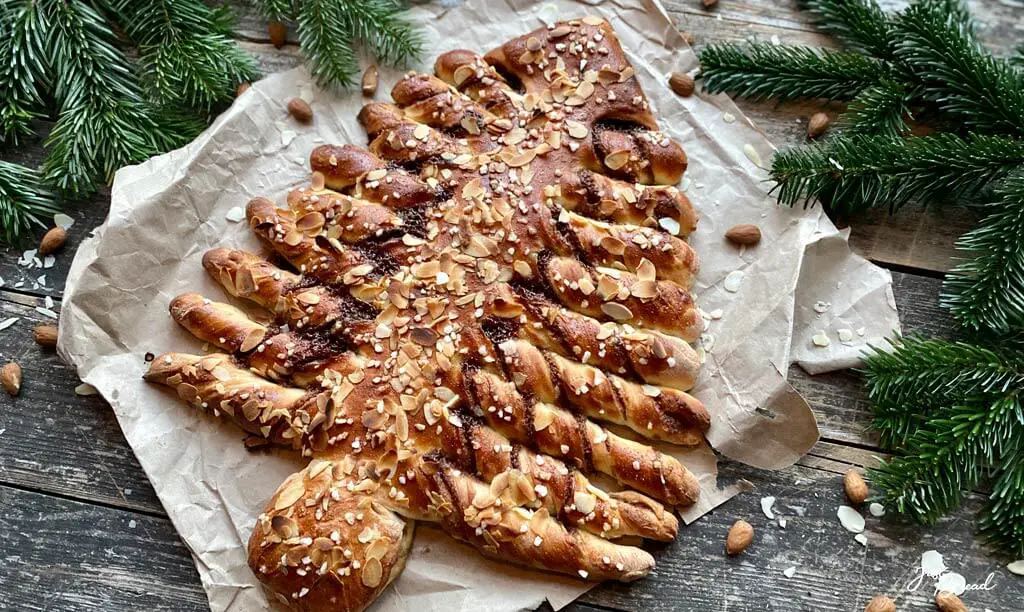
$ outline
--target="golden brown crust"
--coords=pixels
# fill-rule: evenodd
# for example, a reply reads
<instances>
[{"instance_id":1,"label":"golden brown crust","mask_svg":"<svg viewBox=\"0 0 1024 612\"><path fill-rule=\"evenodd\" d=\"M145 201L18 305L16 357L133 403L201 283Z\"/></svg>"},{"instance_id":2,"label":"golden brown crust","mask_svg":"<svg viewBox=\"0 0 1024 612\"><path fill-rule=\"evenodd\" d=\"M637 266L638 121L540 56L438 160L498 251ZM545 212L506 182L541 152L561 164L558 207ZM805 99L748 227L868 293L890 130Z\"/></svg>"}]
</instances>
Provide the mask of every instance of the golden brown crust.
<instances>
[{"instance_id":1,"label":"golden brown crust","mask_svg":"<svg viewBox=\"0 0 1024 612\"><path fill-rule=\"evenodd\" d=\"M394 104L370 103L359 114L370 145L318 146L311 154L312 185L290 191L284 208L260 197L248 203L248 224L283 260L276 265L250 253L215 248L204 257L204 268L231 294L264 307L270 315L252 320L240 309L187 293L171 302L171 316L189 331L228 354L161 356L146 378L171 387L192 404L226 416L251 433L301 450L313 462L275 493L250 540L250 561L260 580L300 610L362 610L399 573L412 528L401 518L430 521L491 557L589 579L633 580L650 572L654 559L638 548L610 540L628 536L670 540L679 528L670 508L692 505L699 496L698 481L677 459L608 430L600 421L624 425L642 437L696 446L710 425L710 414L687 390L696 384L701 359L691 345L704 325L689 293L700 264L685 239L694 230L698 214L673 184L687 167L683 148L659 131L635 75L607 22L589 17L536 30L483 55L455 50L438 58L435 76L408 74L392 90ZM607 494L584 474L606 475L631 490Z\"/></svg>"}]
</instances>

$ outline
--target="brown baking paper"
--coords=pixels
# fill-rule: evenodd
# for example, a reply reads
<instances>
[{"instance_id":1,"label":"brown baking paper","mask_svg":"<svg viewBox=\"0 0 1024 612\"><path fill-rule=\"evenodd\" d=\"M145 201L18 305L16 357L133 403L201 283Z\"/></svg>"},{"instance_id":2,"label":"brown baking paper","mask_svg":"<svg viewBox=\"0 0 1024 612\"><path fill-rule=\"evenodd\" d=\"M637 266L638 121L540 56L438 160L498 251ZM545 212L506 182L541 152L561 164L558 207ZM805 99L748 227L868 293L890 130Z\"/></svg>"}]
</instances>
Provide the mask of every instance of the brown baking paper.
<instances>
[{"instance_id":1,"label":"brown baking paper","mask_svg":"<svg viewBox=\"0 0 1024 612\"><path fill-rule=\"evenodd\" d=\"M69 274L61 320L60 352L110 403L125 434L195 562L213 610L262 611L271 606L246 564L245 544L256 516L277 486L302 464L295 455L247 453L236 428L183 406L174 395L142 381L145 354L176 350L200 352L203 346L170 320L167 303L180 292L197 291L216 299L228 298L203 271L200 257L213 245L261 250L246 224L230 220L251 197L266 196L283 203L287 190L308 180L307 154L318 144L367 142L354 117L365 100L356 93L339 95L316 90L302 68L271 76L254 85L189 146L117 172L108 220L81 245ZM889 273L850 253L845 238L819 210L778 208L768 195L765 170L774 149L726 96L677 97L665 87L669 71L696 72L698 61L655 0L531 3L526 0L476 1L452 10L420 5L411 13L427 35L425 71L438 53L458 46L480 51L554 20L598 14L612 22L663 127L685 147L691 162L682 186L703 217L690 241L703 261L695 292L708 322L703 340L706 366L694 393L709 405L715 421L707 439L721 454L757 467L781 468L792 464L817 441L817 428L807 403L785 383L786 370L794 360L813 372L853 366L866 342L879 340L898 326ZM558 609L589 588L582 582L492 563L428 525L420 525L411 558L403 574L376 605L376 610L530 609L547 599ZM736 493L744 483L717 489L715 454L707 446L676 455L702 480L702 501L683 515L688 523ZM764 237L755 248L737 249L722 238L727 227L744 222L759 225ZM309 102L316 116L311 128L290 121L284 104L297 94ZM400 75L384 72L380 99Z\"/></svg>"}]
</instances>

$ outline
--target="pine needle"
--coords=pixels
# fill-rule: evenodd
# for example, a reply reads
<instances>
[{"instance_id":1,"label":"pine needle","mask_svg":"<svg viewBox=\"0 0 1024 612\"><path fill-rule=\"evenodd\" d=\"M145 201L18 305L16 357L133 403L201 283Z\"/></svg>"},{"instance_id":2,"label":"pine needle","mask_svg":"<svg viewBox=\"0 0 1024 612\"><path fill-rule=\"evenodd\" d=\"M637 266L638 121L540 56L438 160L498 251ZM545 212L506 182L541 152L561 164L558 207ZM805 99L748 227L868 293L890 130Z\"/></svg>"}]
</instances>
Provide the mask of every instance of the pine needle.
<instances>
[{"instance_id":1,"label":"pine needle","mask_svg":"<svg viewBox=\"0 0 1024 612\"><path fill-rule=\"evenodd\" d=\"M32 119L39 116L42 102L37 90L37 84L46 81L44 34L46 27L39 5L35 3L10 0L0 0L0 32L4 33L0 40L0 143L17 145L20 138L33 133L30 124Z\"/></svg>"},{"instance_id":2,"label":"pine needle","mask_svg":"<svg viewBox=\"0 0 1024 612\"><path fill-rule=\"evenodd\" d=\"M258 73L252 57L240 49L230 36L232 18L226 7L211 9L198 0L151 0L143 3L133 0L107 0L112 13L122 17L122 25L139 48L140 56L138 71L153 100L160 104L190 106L205 110L217 103L232 99L238 84L252 80Z\"/></svg>"},{"instance_id":3,"label":"pine needle","mask_svg":"<svg viewBox=\"0 0 1024 612\"><path fill-rule=\"evenodd\" d=\"M353 43L353 36L339 14L343 0L304 0L297 19L299 43L302 51L309 63L311 72L321 87L341 86L348 87L355 83L359 65Z\"/></svg>"},{"instance_id":4,"label":"pine needle","mask_svg":"<svg viewBox=\"0 0 1024 612\"><path fill-rule=\"evenodd\" d=\"M839 135L823 144L802 147L780 152L774 158L771 174L779 202L786 205L809 204L816 197L842 218L870 208L887 207L893 212L910 202L948 201L958 197L974 195L992 183L1007 176L1024 163L1024 140L989 136L977 136L963 139L953 134L938 134L902 140L886 136Z\"/></svg>"},{"instance_id":5,"label":"pine needle","mask_svg":"<svg viewBox=\"0 0 1024 612\"><path fill-rule=\"evenodd\" d=\"M817 29L834 37L850 50L881 59L890 59L894 48L891 25L886 15L874 0L801 0L799 3L802 8L815 14L817 18L815 22Z\"/></svg>"},{"instance_id":6,"label":"pine needle","mask_svg":"<svg viewBox=\"0 0 1024 612\"><path fill-rule=\"evenodd\" d=\"M987 328L1000 334L1008 334L1015 328L1024 329L1024 173L1005 180L996 190L996 201L984 209L990 214L982 220L979 227L965 234L957 243L957 248L970 258L959 264L946 279L943 304L948 307L962 324L977 331Z\"/></svg>"},{"instance_id":7,"label":"pine needle","mask_svg":"<svg viewBox=\"0 0 1024 612\"><path fill-rule=\"evenodd\" d=\"M897 82L886 79L879 84L866 89L850 102L846 111L841 117L840 126L846 134L883 135L895 138L904 136L910 129L907 120L912 119L911 110L909 106L912 96Z\"/></svg>"},{"instance_id":8,"label":"pine needle","mask_svg":"<svg viewBox=\"0 0 1024 612\"><path fill-rule=\"evenodd\" d=\"M1024 137L1024 73L1011 65L1007 60L993 56L975 40L969 17L960 3L952 0L922 0L913 4L894 20L897 35L896 55L923 85L925 95L939 106L940 110L974 131Z\"/></svg>"},{"instance_id":9,"label":"pine needle","mask_svg":"<svg viewBox=\"0 0 1024 612\"><path fill-rule=\"evenodd\" d=\"M971 344L909 337L893 339L893 352L875 350L865 359L865 377L876 418L873 424L882 434L883 442L899 454L868 473L884 504L923 522L933 522L960 503L963 491L994 475L997 479L980 524L982 535L1005 550L1024 555L1024 528L1020 527L1024 511L1024 490L1020 479L1024 472L1024 412L1019 395L1024 387L1024 357L1018 352L1005 353Z\"/></svg>"},{"instance_id":10,"label":"pine needle","mask_svg":"<svg viewBox=\"0 0 1024 612\"><path fill-rule=\"evenodd\" d=\"M0 241L13 244L19 241L34 227L44 228L48 225L44 217L60 211L52 193L43 184L41 174L35 170L13 163L0 161Z\"/></svg>"},{"instance_id":11,"label":"pine needle","mask_svg":"<svg viewBox=\"0 0 1024 612\"><path fill-rule=\"evenodd\" d=\"M355 84L360 69L355 46L363 45L382 62L399 65L419 56L422 51L422 40L411 24L400 17L400 12L405 8L404 3L393 0L305 0L299 4L296 18L300 47L311 65L311 71L321 87L347 87ZM268 14L281 14L282 6L264 0L264 12Z\"/></svg>"},{"instance_id":12,"label":"pine needle","mask_svg":"<svg viewBox=\"0 0 1024 612\"><path fill-rule=\"evenodd\" d=\"M164 132L155 117L160 111L144 100L132 74L132 67L114 43L114 35L105 19L85 3L56 0L38 0L44 14L51 25L47 49L54 76L53 94L61 112L46 144L50 149L44 167L44 176L49 183L72 193L81 194L95 190L99 180L108 180L117 169L127 164L145 159L171 146L180 146L195 136L195 132Z\"/></svg>"},{"instance_id":13,"label":"pine needle","mask_svg":"<svg viewBox=\"0 0 1024 612\"><path fill-rule=\"evenodd\" d=\"M877 84L890 73L883 63L856 53L759 42L743 46L731 43L713 44L705 48L700 55L705 89L712 93L727 92L755 100L774 98L780 100L823 98L838 100L850 100L867 88Z\"/></svg>"}]
</instances>

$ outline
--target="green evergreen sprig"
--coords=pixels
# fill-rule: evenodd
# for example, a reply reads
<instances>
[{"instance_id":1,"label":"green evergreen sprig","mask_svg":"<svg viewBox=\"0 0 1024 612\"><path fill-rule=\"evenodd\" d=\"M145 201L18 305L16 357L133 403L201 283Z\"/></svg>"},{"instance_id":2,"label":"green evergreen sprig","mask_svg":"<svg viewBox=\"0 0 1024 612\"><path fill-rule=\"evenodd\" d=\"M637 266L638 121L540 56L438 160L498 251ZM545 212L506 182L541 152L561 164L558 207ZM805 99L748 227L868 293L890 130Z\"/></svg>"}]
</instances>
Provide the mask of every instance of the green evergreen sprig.
<instances>
[{"instance_id":1,"label":"green evergreen sprig","mask_svg":"<svg viewBox=\"0 0 1024 612\"><path fill-rule=\"evenodd\" d=\"M778 200L783 205L808 204L818 197L837 214L845 217L872 207L888 207L892 212L913 201L946 200L973 194L1009 174L1024 163L1024 140L991 136L974 136L964 139L954 134L940 133L932 136L904 139L882 136L852 135L831 139L823 143L782 151L776 154L770 171Z\"/></svg>"},{"instance_id":2,"label":"green evergreen sprig","mask_svg":"<svg viewBox=\"0 0 1024 612\"><path fill-rule=\"evenodd\" d=\"M138 46L140 55L138 69L143 84L152 100L161 105L189 106L206 111L218 103L231 100L239 83L251 81L258 73L254 59L239 48L231 38L232 17L227 7L210 8L198 0L106 0L112 14L117 15L126 32Z\"/></svg>"},{"instance_id":3,"label":"green evergreen sprig","mask_svg":"<svg viewBox=\"0 0 1024 612\"><path fill-rule=\"evenodd\" d=\"M1006 180L996 190L994 202L984 209L987 214L978 227L961 237L957 245L967 258L954 269L946 279L943 301L961 323L977 331L988 329L1005 335L1016 329L1024 329L1024 172Z\"/></svg>"},{"instance_id":4,"label":"green evergreen sprig","mask_svg":"<svg viewBox=\"0 0 1024 612\"><path fill-rule=\"evenodd\" d=\"M873 427L881 433L883 444L901 453L868 473L884 504L924 522L932 522L961 503L963 491L979 484L984 479L997 478L980 524L982 534L1000 547L1019 556L1024 554L1024 529L1012 522L1024 515L1024 489L1016 479L1024 468L1024 411L1021 394L1024 389L1024 356L1019 352L1007 352L966 343L909 337L895 339L891 351L876 349L866 358L864 372L875 415Z\"/></svg>"},{"instance_id":5,"label":"green evergreen sprig","mask_svg":"<svg viewBox=\"0 0 1024 612\"><path fill-rule=\"evenodd\" d=\"M362 45L381 62L399 66L421 55L423 43L418 31L400 15L407 8L406 3L398 0L304 0L300 2L285 0L261 0L261 12L270 19L277 21L290 21L296 23L300 48L310 64L312 73L321 87L349 87L356 83L359 73L357 48Z\"/></svg>"},{"instance_id":6,"label":"green evergreen sprig","mask_svg":"<svg viewBox=\"0 0 1024 612\"><path fill-rule=\"evenodd\" d=\"M0 144L17 145L20 138L31 134L31 120L41 115L42 100L38 94L37 83L45 82L44 61L42 57L44 24L40 5L36 3L26 3L13 0L0 0L0 32L5 33L0 39Z\"/></svg>"},{"instance_id":7,"label":"green evergreen sprig","mask_svg":"<svg viewBox=\"0 0 1024 612\"><path fill-rule=\"evenodd\" d=\"M845 49L816 54L801 47L770 47L761 43L709 45L701 54L706 90L730 92L757 99L826 98L849 103L837 126L840 131L821 143L778 152L771 165L774 192L781 204L823 202L831 212L846 217L871 208L886 207L894 212L912 201L927 204L955 202L977 206L985 215L980 225L957 242L963 259L946 280L942 301L972 339L960 342L896 337L890 351L874 350L866 357L865 375L881 443L896 455L869 474L879 497L888 507L930 523L958 505L965 489L990 483L990 498L979 519L979 531L991 544L1018 557L1024 556L1024 308L1024 69L1024 52L1010 58L996 58L980 44L968 12L960 0L913 0L903 12L885 14L873 0L801 0L800 5L814 15L817 27L838 39ZM909 122L925 118L944 131L928 136L912 136ZM833 83L817 77L827 57L840 58ZM879 68L874 72L850 68L868 64Z\"/></svg>"},{"instance_id":8,"label":"green evergreen sprig","mask_svg":"<svg viewBox=\"0 0 1024 612\"><path fill-rule=\"evenodd\" d=\"M20 236L34 227L45 228L47 223L43 218L60 211L53 196L44 184L40 173L24 166L0 160L0 240L11 243L15 242Z\"/></svg>"},{"instance_id":9,"label":"green evergreen sprig","mask_svg":"<svg viewBox=\"0 0 1024 612\"><path fill-rule=\"evenodd\" d=\"M957 2L933 1L916 2L895 18L896 55L920 82L926 96L954 121L959 121L975 132L1024 136L1024 74L1004 59L996 57L982 47L974 38L969 18Z\"/></svg>"},{"instance_id":10,"label":"green evergreen sprig","mask_svg":"<svg viewBox=\"0 0 1024 612\"><path fill-rule=\"evenodd\" d=\"M57 122L46 142L49 152L43 169L46 180L60 189L77 195L95 191L99 180L108 180L119 167L188 142L196 134L164 131L163 124L156 120L157 109L146 102L133 76L132 67L115 43L115 37L104 17L86 3L57 0L40 0L50 29L47 51L54 77L53 96L60 110Z\"/></svg>"},{"instance_id":11,"label":"green evergreen sprig","mask_svg":"<svg viewBox=\"0 0 1024 612\"><path fill-rule=\"evenodd\" d=\"M886 14L875 2L866 0L800 0L800 6L815 16L815 25L819 30L832 36L843 43L846 48L864 55L887 59L892 57L893 47L892 26Z\"/></svg>"},{"instance_id":12,"label":"green evergreen sprig","mask_svg":"<svg viewBox=\"0 0 1024 612\"><path fill-rule=\"evenodd\" d=\"M866 88L850 101L846 112L842 115L840 124L846 134L881 135L896 138L906 135L911 127L906 122L914 117L909 104L913 97L901 83L886 79L876 85Z\"/></svg>"},{"instance_id":13,"label":"green evergreen sprig","mask_svg":"<svg viewBox=\"0 0 1024 612\"><path fill-rule=\"evenodd\" d=\"M754 100L772 98L780 100L823 98L838 100L850 100L867 88L877 84L891 74L883 63L856 53L756 42L743 46L732 43L710 44L701 54L701 71L705 89L711 92L733 92Z\"/></svg>"}]
</instances>

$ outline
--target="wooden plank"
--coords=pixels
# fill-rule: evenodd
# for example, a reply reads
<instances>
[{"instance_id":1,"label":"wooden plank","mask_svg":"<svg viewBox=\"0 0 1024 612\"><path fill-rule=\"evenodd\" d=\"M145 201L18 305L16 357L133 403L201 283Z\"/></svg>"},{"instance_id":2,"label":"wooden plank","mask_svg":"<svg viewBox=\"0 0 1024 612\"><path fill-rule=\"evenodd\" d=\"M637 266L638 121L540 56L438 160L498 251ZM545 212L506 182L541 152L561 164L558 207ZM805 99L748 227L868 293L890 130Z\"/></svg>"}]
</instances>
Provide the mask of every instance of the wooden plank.
<instances>
[{"instance_id":1,"label":"wooden plank","mask_svg":"<svg viewBox=\"0 0 1024 612\"><path fill-rule=\"evenodd\" d=\"M922 552L936 550L943 554L948 568L962 574L971 583L983 583L990 572L995 572L993 590L969 593L963 597L972 610L1017 610L1024 595L1024 586L973 541L971 518L983 502L977 495L930 530L908 524L889 514L881 519L867 517L868 546L862 546L839 524L835 511L844 501L841 476L799 466L781 472L753 474L732 464L722 464L722 475L748 478L758 487L753 493L742 495L683 530L675 542L655 552L659 564L651 578L627 585L609 583L584 595L580 601L618 609L640 609L650 612L677 610L756 611L860 610L875 594L887 594L895 599L900 610L935 610L929 583L912 593L905 588L916 574ZM728 527L740 517L755 526L755 541L742 556L730 558L722 552ZM786 529L765 517L760 508L761 496L776 496L775 515L786 517ZM782 573L790 567L796 568L792 579Z\"/></svg>"},{"instance_id":2,"label":"wooden plank","mask_svg":"<svg viewBox=\"0 0 1024 612\"><path fill-rule=\"evenodd\" d=\"M164 514L157 497L121 432L112 411L100 396L78 396L74 390L79 383L73 369L63 363L54 352L40 348L32 339L32 330L37 324L54 322L34 310L34 305L42 306L43 300L29 296L0 293L0 320L20 317L14 325L0 332L0 359L4 363L10 360L18 361L24 371L21 394L16 399L0 392L0 482L17 486L150 513Z\"/></svg>"},{"instance_id":3,"label":"wooden plank","mask_svg":"<svg viewBox=\"0 0 1024 612\"><path fill-rule=\"evenodd\" d=\"M167 519L147 516L66 499L0 486L0 511L3 527L0 531L0 598L0 607L6 610L77 612L147 610L208 610L208 604L189 554Z\"/></svg>"},{"instance_id":4,"label":"wooden plank","mask_svg":"<svg viewBox=\"0 0 1024 612\"><path fill-rule=\"evenodd\" d=\"M575 611L594 608L661 610L819 610L854 609L879 592L895 597L903 610L931 610L926 587L912 593L905 592L923 551L935 549L944 555L947 565L971 582L981 582L994 571L993 590L971 593L964 599L975 609L1009 610L1024 596L1024 587L973 542L971 517L983 501L975 495L935 528L926 531L890 516L867 519L868 547L862 547L840 525L834 512L844 502L840 475L797 466L778 473L753 473L731 464L723 464L723 479L747 478L757 486L756 492L739 497L685 529L670 546L649 546L660 563L650 578L628 585L606 584L584 595ZM144 606L158 610L203 610L206 603L190 558L167 520L0 486L0 509L6 525L0 532L0 579L5 585L5 604L20 610L137 610ZM727 527L739 517L755 525L755 543L739 558L728 558L722 551ZM785 530L762 514L759 499L767 494L776 497L775 514L786 519ZM797 567L794 578L785 578L784 569Z\"/></svg>"}]
</instances>

